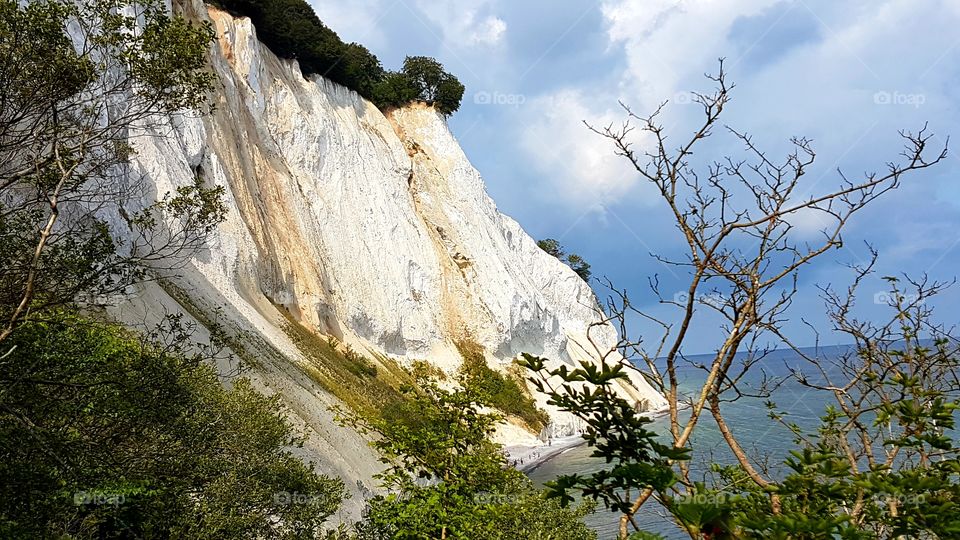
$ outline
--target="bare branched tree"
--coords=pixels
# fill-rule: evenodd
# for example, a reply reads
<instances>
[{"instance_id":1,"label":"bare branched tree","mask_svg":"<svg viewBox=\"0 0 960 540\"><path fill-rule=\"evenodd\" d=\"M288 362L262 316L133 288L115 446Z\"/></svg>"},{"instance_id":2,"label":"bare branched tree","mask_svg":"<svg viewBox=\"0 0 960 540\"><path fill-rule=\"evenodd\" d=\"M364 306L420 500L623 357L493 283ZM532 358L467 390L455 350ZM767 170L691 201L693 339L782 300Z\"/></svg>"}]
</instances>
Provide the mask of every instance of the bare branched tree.
<instances>
[{"instance_id":1,"label":"bare branched tree","mask_svg":"<svg viewBox=\"0 0 960 540\"><path fill-rule=\"evenodd\" d=\"M638 310L625 292L606 282L611 291L603 319L595 327L611 323L619 328L621 338L614 351L593 343L598 358L627 358L626 367L636 370L667 398L670 436L674 449L686 448L702 417L709 413L743 471L761 489L772 484L762 465L752 458L725 417L724 404L746 396L765 397L780 381L764 379L758 387L746 388L744 380L770 352L764 342L788 342L781 329L797 291L798 274L809 262L843 245L843 232L855 214L898 186L905 176L930 167L945 159L947 148L931 148L932 136L925 126L917 133L900 132L905 143L900 162L889 162L885 171L853 180L838 169L836 183L824 190L824 182L808 180L816 155L809 139L792 138L792 150L782 159L773 158L750 136L727 126L723 128L744 146L746 156L740 159L727 157L699 166L691 161L695 151L720 127L719 119L730 101L732 85L728 83L722 60L717 74L707 76L716 86L710 94L694 94L693 102L702 106L703 119L691 136L674 145L659 120L666 103L660 105L650 116L641 116L621 102L626 118L622 124L587 128L611 141L615 149L656 192L686 244L686 255L678 259L654 255L661 263L684 270L690 283L681 295L663 296L656 276L649 282L660 303L676 308L677 317L667 318ZM723 337L708 361L694 365L704 374L692 395L681 395L681 383L679 369L684 360L683 351L696 321L706 312L723 320ZM626 539L634 516L651 496L660 497L652 488L631 495L632 503L621 511L620 536ZM815 242L798 242L793 226L800 218L817 219L823 224L822 236ZM640 317L661 330L661 335L643 340L630 339L627 317ZM694 488L688 460L674 460L679 482L671 488L678 495ZM777 513L780 502L772 493L770 504ZM640 146L635 139L639 133L647 139Z\"/></svg>"},{"instance_id":2,"label":"bare branched tree","mask_svg":"<svg viewBox=\"0 0 960 540\"><path fill-rule=\"evenodd\" d=\"M956 460L960 451L946 435L946 422L938 422L937 415L951 397L960 396L960 346L953 328L937 323L933 317L933 300L954 282L934 282L925 276L919 279L886 277L890 292L876 293L874 300L889 306L894 316L880 323L859 319L854 313L858 293L876 265L877 252L872 249L869 264L853 267L855 274L852 284L843 292L826 285L820 288L834 332L844 336L852 345L844 354L821 354L818 346L811 352L791 344L800 365L789 367L794 378L805 388L831 396L833 405L816 433L807 433L790 420L790 414L769 403L772 417L790 430L804 447L826 449L842 457L849 469L850 478L860 480L856 496L844 510L855 524L868 522L873 505L880 504L893 516L903 511L903 505L917 504L902 497L871 498L870 484L863 480L876 471L906 471L926 468L937 462ZM871 523L872 532L880 539L892 535L888 523Z\"/></svg>"}]
</instances>

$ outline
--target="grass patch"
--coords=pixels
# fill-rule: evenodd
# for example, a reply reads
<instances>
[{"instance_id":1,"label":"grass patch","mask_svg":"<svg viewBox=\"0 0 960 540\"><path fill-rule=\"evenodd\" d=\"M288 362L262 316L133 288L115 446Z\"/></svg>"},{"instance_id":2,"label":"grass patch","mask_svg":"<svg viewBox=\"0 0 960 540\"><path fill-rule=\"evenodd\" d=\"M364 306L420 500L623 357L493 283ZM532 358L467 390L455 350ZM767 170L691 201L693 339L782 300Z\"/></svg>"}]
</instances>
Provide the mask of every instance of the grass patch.
<instances>
[{"instance_id":1,"label":"grass patch","mask_svg":"<svg viewBox=\"0 0 960 540\"><path fill-rule=\"evenodd\" d=\"M423 360L416 360L412 362L411 371L415 378L416 377L420 376L439 381L443 381L447 380L447 376L445 372L437 366Z\"/></svg>"},{"instance_id":2,"label":"grass patch","mask_svg":"<svg viewBox=\"0 0 960 540\"><path fill-rule=\"evenodd\" d=\"M178 303L182 309L208 331L211 344L221 343L240 360L242 370L246 367L263 368L259 356L267 351L274 356L274 360L282 358L282 354L257 336L237 328L229 329L219 322L221 318L225 319L220 308L213 308L209 311L204 309L195 303L187 293L169 280L162 279L155 281L164 292ZM245 344L252 344L262 352L256 354L252 353Z\"/></svg>"},{"instance_id":3,"label":"grass patch","mask_svg":"<svg viewBox=\"0 0 960 540\"><path fill-rule=\"evenodd\" d=\"M375 353L369 358L331 336L322 338L292 318L288 311L281 306L275 306L285 319L282 329L309 362L302 370L326 391L338 398L353 413L367 418L407 421L408 408L402 406L408 399L400 390L404 385L414 385L414 378L391 358ZM177 286L167 281L158 281L162 289L179 303L184 310L219 339L248 366L261 367L265 355L273 364L290 363L290 359L256 334L236 330L239 334L231 334L191 300L189 296Z\"/></svg>"},{"instance_id":4,"label":"grass patch","mask_svg":"<svg viewBox=\"0 0 960 540\"><path fill-rule=\"evenodd\" d=\"M413 384L413 379L392 360L380 355L371 360L348 346L340 345L335 338L322 338L302 325L281 308L286 320L283 330L310 363L305 368L308 375L323 388L341 401L354 413L367 418L382 418L385 410L395 409L398 404L406 399L400 391L401 386Z\"/></svg>"},{"instance_id":5,"label":"grass patch","mask_svg":"<svg viewBox=\"0 0 960 540\"><path fill-rule=\"evenodd\" d=\"M532 431L539 432L548 424L549 417L545 411L537 407L524 382L522 372L514 370L505 375L489 367L483 354L483 348L478 344L468 339L455 343L463 359L461 374L482 390L487 393L494 407L506 414L520 418Z\"/></svg>"}]
</instances>

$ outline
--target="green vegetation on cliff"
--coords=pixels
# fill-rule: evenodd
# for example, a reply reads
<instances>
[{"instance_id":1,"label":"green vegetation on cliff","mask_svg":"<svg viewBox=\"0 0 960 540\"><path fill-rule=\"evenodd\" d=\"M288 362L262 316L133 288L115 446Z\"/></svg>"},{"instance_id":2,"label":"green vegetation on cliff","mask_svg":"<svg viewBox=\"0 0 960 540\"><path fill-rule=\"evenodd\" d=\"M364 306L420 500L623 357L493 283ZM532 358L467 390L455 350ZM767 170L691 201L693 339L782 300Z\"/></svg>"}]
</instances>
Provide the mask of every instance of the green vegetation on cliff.
<instances>
[{"instance_id":1,"label":"green vegetation on cliff","mask_svg":"<svg viewBox=\"0 0 960 540\"><path fill-rule=\"evenodd\" d=\"M296 59L304 76L319 75L355 91L381 108L399 107L414 101L422 101L434 106L446 116L458 110L464 91L464 86L435 59L424 57L406 57L402 71L386 71L377 57L361 44L345 42L319 19L312 7L304 0L211 0L212 4L236 15L249 17L256 28L258 37L277 56L288 59Z\"/></svg>"},{"instance_id":2,"label":"green vegetation on cliff","mask_svg":"<svg viewBox=\"0 0 960 540\"><path fill-rule=\"evenodd\" d=\"M526 387L522 370L518 369L506 376L488 366L481 345L469 340L464 340L456 343L463 360L461 375L467 382L486 395L486 400L494 407L505 414L517 417L524 421L529 429L538 433L550 422L547 413L538 407Z\"/></svg>"},{"instance_id":3,"label":"green vegetation on cliff","mask_svg":"<svg viewBox=\"0 0 960 540\"><path fill-rule=\"evenodd\" d=\"M395 417L376 420L345 414L344 422L374 435L374 444L387 468L379 477L385 492L369 500L364 520L356 525L356 540L403 540L426 539L495 540L531 539L592 540L597 536L580 519L594 507L588 504L574 509L563 508L557 500L547 499L523 474L509 466L500 446L489 440L502 416L485 412L493 406L488 393L476 380L461 376L459 390L453 391L442 388L433 380L422 376L405 389L406 399Z\"/></svg>"}]
</instances>

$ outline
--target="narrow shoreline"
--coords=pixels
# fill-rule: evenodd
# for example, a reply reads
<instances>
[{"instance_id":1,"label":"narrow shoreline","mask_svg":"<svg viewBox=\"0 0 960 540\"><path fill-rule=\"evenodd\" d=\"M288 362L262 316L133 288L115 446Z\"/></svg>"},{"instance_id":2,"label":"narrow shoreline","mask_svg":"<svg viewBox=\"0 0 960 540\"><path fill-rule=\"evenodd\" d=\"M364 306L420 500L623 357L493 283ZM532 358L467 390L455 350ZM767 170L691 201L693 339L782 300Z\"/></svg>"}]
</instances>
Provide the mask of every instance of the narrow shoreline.
<instances>
[{"instance_id":1,"label":"narrow shoreline","mask_svg":"<svg viewBox=\"0 0 960 540\"><path fill-rule=\"evenodd\" d=\"M555 439L550 444L546 443L531 446L523 445L517 445L505 447L507 458L516 469L524 473L531 472L554 457L570 449L583 445L587 442L578 434Z\"/></svg>"},{"instance_id":2,"label":"narrow shoreline","mask_svg":"<svg viewBox=\"0 0 960 540\"><path fill-rule=\"evenodd\" d=\"M530 473L555 457L569 450L587 444L580 434L553 439L552 443L543 443L536 445L515 445L503 447L508 460L514 468L524 473ZM646 412L650 418L654 419L665 416L669 412L667 408Z\"/></svg>"}]
</instances>

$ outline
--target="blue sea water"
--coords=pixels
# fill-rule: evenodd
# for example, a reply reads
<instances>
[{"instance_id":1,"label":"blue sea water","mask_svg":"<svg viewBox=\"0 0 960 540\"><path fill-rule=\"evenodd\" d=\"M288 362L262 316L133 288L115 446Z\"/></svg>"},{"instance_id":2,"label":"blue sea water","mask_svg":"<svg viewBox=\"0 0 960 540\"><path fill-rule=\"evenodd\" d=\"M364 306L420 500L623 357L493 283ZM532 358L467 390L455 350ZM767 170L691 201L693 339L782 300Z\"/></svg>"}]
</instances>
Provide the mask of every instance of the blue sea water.
<instances>
[{"instance_id":1,"label":"blue sea water","mask_svg":"<svg viewBox=\"0 0 960 540\"><path fill-rule=\"evenodd\" d=\"M788 419L804 428L815 428L828 404L832 403L831 395L806 388L789 376L791 368L803 368L806 373L808 367L797 353L791 350L778 350L770 353L764 360L753 367L749 376L742 381L745 388L755 388L761 384L764 377L779 377L784 381L768 399L775 402L778 410L789 412ZM751 455L766 455L774 471L782 470L782 464L793 444L793 439L787 428L770 418L765 403L766 399L745 397L737 401L722 405L725 417L741 443ZM711 462L731 463L733 459L710 414L705 412L692 439L692 446L697 449L691 468L695 478L702 475ZM528 474L539 486L561 474L594 472L605 467L603 461L590 456L591 448L579 445L551 459ZM661 534L667 538L690 538L681 532L663 514L662 509L648 503L637 518L638 523L643 529ZM599 532L602 540L616 537L619 514L612 513L601 507L586 519L588 524ZM682 391L692 393L698 388L697 383L704 380L704 372L686 363L678 372L682 384ZM852 350L847 345L803 350L807 355L815 353L822 358L835 358ZM653 425L653 429L664 434L663 442L669 442L667 417L659 417ZM688 356L690 363L707 362L711 355Z\"/></svg>"}]
</instances>

